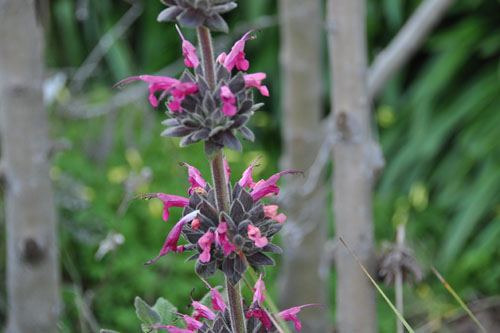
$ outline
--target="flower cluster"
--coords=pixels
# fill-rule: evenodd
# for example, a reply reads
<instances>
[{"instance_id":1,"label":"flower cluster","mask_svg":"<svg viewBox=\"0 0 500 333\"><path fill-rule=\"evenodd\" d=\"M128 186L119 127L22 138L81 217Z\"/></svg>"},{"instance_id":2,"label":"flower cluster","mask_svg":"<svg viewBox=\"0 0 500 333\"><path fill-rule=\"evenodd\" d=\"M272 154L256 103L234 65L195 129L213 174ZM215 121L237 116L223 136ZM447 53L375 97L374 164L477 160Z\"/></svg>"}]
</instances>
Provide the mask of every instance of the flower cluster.
<instances>
[{"instance_id":1,"label":"flower cluster","mask_svg":"<svg viewBox=\"0 0 500 333\"><path fill-rule=\"evenodd\" d=\"M176 252L193 251L197 252L186 261L196 260L195 270L203 279L213 276L219 268L234 286L238 282L249 264L254 266L273 265L274 261L263 252L281 253L281 248L269 242L272 238L281 228L287 217L282 213L277 215L278 205L265 205L261 199L271 195L277 195L280 189L276 184L282 175L299 173L297 170L289 170L278 173L265 180L254 182L252 176L252 171L256 165L258 158L245 171L240 179L230 191L230 200L231 204L229 213L217 211L216 206L214 189L204 179L198 169L186 163L182 164L188 168L189 181L191 185L188 189L189 198L161 193L143 194L143 198L159 198L164 204L163 220L168 220L170 207L184 207L183 217L176 223L170 232L158 256L146 263L151 264L170 252ZM181 234L190 244L182 245L177 245ZM228 185L230 169L226 161L226 178Z\"/></svg>"},{"instance_id":2,"label":"flower cluster","mask_svg":"<svg viewBox=\"0 0 500 333\"><path fill-rule=\"evenodd\" d=\"M192 300L191 304L193 311L191 315L176 313L176 315L184 321L186 329L177 327L172 325L154 325L149 327L152 329L167 329L169 333L192 333L196 332L200 333L231 332L232 327L229 312L226 304L220 292L211 286L206 280L202 280L210 290L210 297L213 310L207 306L197 301ZM261 274L253 288L254 294L250 307L244 307L247 332L279 332L275 326L278 316L281 320L293 322L297 331L301 331L302 328L301 323L298 319L298 314L302 308L310 306L316 306L321 304L308 304L287 309L280 312L276 315L271 312L262 306L265 299L266 288ZM201 321L202 317L205 320Z\"/></svg>"},{"instance_id":3,"label":"flower cluster","mask_svg":"<svg viewBox=\"0 0 500 333\"><path fill-rule=\"evenodd\" d=\"M149 83L149 100L154 107L159 106L159 100L169 95L171 96L167 104L168 108L167 114L170 118L163 123L170 127L162 133L163 136L182 137L180 145L184 146L205 140L205 152L210 155L225 146L235 150L241 151L241 143L235 135L237 132L250 141L254 141L254 134L245 124L253 114L263 104L254 104L251 88L256 88L264 96L270 96L267 87L261 83L266 77L266 73L255 73L249 74L242 72L248 70L249 64L244 52L245 42L251 39L251 31L247 32L240 40L236 42L229 53L221 53L217 58L215 66L216 86L211 88L202 67L194 46L185 38L178 27L176 27L182 40L182 48L186 66L194 69L194 74L186 69L179 80L169 77L144 75L128 78L118 82L117 87L139 80ZM238 71L232 74L235 67ZM161 92L158 97L154 94Z\"/></svg>"}]
</instances>

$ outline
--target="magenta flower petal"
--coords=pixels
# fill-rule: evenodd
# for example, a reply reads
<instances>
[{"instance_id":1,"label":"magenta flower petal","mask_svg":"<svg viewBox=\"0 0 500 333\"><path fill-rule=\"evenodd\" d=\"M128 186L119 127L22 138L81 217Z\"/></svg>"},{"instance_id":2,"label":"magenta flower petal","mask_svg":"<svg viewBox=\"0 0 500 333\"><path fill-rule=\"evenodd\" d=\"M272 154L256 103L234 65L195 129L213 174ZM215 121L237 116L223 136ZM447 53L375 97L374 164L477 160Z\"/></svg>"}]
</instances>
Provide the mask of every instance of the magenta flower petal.
<instances>
[{"instance_id":1,"label":"magenta flower petal","mask_svg":"<svg viewBox=\"0 0 500 333\"><path fill-rule=\"evenodd\" d=\"M198 240L198 243L203 251L199 257L200 261L202 262L206 262L210 261L211 254L210 256L211 245L214 241L214 237L213 232L209 230Z\"/></svg>"},{"instance_id":2,"label":"magenta flower petal","mask_svg":"<svg viewBox=\"0 0 500 333\"><path fill-rule=\"evenodd\" d=\"M190 199L179 196L166 194L162 193L158 193L157 196L163 203L165 207L164 206L164 211L162 217L165 221L167 221L169 217L169 208L172 207L184 207L188 205Z\"/></svg>"},{"instance_id":3,"label":"magenta flower petal","mask_svg":"<svg viewBox=\"0 0 500 333\"><path fill-rule=\"evenodd\" d=\"M188 315L184 314L176 313L177 315L182 316L184 320L186 323L188 329L191 330L196 330L202 327L203 325L203 323L192 317Z\"/></svg>"},{"instance_id":4,"label":"magenta flower petal","mask_svg":"<svg viewBox=\"0 0 500 333\"><path fill-rule=\"evenodd\" d=\"M261 85L262 81L266 78L266 74L259 72L261 73L247 74L244 75L245 85L247 88L254 87L258 89L263 96L269 97L269 93L268 89L265 85Z\"/></svg>"},{"instance_id":5,"label":"magenta flower petal","mask_svg":"<svg viewBox=\"0 0 500 333\"><path fill-rule=\"evenodd\" d=\"M283 320L288 321L292 321L295 323L295 327L297 331L301 331L301 322L298 320L297 315L301 310L302 308L310 306L321 306L321 304L305 304L307 305L303 305L295 307L282 311L278 314Z\"/></svg>"},{"instance_id":6,"label":"magenta flower petal","mask_svg":"<svg viewBox=\"0 0 500 333\"><path fill-rule=\"evenodd\" d=\"M210 320L214 320L216 316L214 312L212 311L206 306L196 301L192 301L192 305L194 309L192 316L197 320L202 317Z\"/></svg>"},{"instance_id":7,"label":"magenta flower petal","mask_svg":"<svg viewBox=\"0 0 500 333\"><path fill-rule=\"evenodd\" d=\"M228 228L226 222L222 221L216 230L215 235L215 244L222 248L225 255L229 255L232 251L236 251L236 249L227 236L227 232Z\"/></svg>"},{"instance_id":8,"label":"magenta flower petal","mask_svg":"<svg viewBox=\"0 0 500 333\"><path fill-rule=\"evenodd\" d=\"M267 245L268 244L268 240L265 236L261 236L261 232L259 228L250 224L249 223L247 232L250 239L254 241L255 245L258 247L263 247Z\"/></svg>"},{"instance_id":9,"label":"magenta flower petal","mask_svg":"<svg viewBox=\"0 0 500 333\"><path fill-rule=\"evenodd\" d=\"M223 160L225 171L225 178L227 183L229 183L230 180L229 177L231 173L231 170L227 161L226 157L224 155Z\"/></svg>"},{"instance_id":10,"label":"magenta flower petal","mask_svg":"<svg viewBox=\"0 0 500 333\"><path fill-rule=\"evenodd\" d=\"M165 255L171 251L178 252L179 248L177 245L179 237L180 237L183 225L195 219L199 212L199 209L186 215L180 220L177 222L168 235L161 250L159 255L155 258L147 262L146 265L156 262L161 257ZM183 246L182 249L183 252Z\"/></svg>"},{"instance_id":11,"label":"magenta flower petal","mask_svg":"<svg viewBox=\"0 0 500 333\"><path fill-rule=\"evenodd\" d=\"M206 285L210 290L212 304L215 311L224 311L227 305L226 304L222 297L222 294L218 291L210 286L210 285L207 281L202 278L201 279Z\"/></svg>"},{"instance_id":12,"label":"magenta flower petal","mask_svg":"<svg viewBox=\"0 0 500 333\"><path fill-rule=\"evenodd\" d=\"M235 65L238 70L242 70L244 71L248 70L249 66L249 62L245 58L244 48L245 46L245 42L252 38L248 35L254 31L252 30L246 33L243 37L234 44L230 53L225 57L224 61L224 65L229 72L231 72Z\"/></svg>"},{"instance_id":13,"label":"magenta flower petal","mask_svg":"<svg viewBox=\"0 0 500 333\"><path fill-rule=\"evenodd\" d=\"M223 65L227 56L225 52L223 52L216 58L216 62L217 62Z\"/></svg>"},{"instance_id":14,"label":"magenta flower petal","mask_svg":"<svg viewBox=\"0 0 500 333\"><path fill-rule=\"evenodd\" d=\"M259 156L243 173L241 178L238 182L238 183L242 188L248 187L252 188L255 184L253 181L252 177L252 173L253 169L256 165L256 164L262 157L263 156Z\"/></svg>"},{"instance_id":15,"label":"magenta flower petal","mask_svg":"<svg viewBox=\"0 0 500 333\"><path fill-rule=\"evenodd\" d=\"M262 279L262 275L261 273L258 280L255 284L253 288L254 292L252 303L260 303L264 302L265 298L266 288L263 280Z\"/></svg>"},{"instance_id":16,"label":"magenta flower petal","mask_svg":"<svg viewBox=\"0 0 500 333\"><path fill-rule=\"evenodd\" d=\"M278 206L276 205L266 205L265 204L264 209L265 216L274 220L281 224L282 224L286 221L286 217L285 214L281 213L278 216L277 214Z\"/></svg>"},{"instance_id":17,"label":"magenta flower petal","mask_svg":"<svg viewBox=\"0 0 500 333\"><path fill-rule=\"evenodd\" d=\"M184 61L186 66L189 67L194 67L194 68L198 66L200 62L196 54L196 49L190 42L185 39L181 31L178 26L179 25L175 25L177 30L183 41L182 45L183 55L185 57L186 57Z\"/></svg>"},{"instance_id":18,"label":"magenta flower petal","mask_svg":"<svg viewBox=\"0 0 500 333\"><path fill-rule=\"evenodd\" d=\"M254 317L260 320L264 326L267 330L270 330L271 328L272 323L270 318L266 311L259 306L256 307L248 311L246 315L246 318Z\"/></svg>"},{"instance_id":19,"label":"magenta flower petal","mask_svg":"<svg viewBox=\"0 0 500 333\"><path fill-rule=\"evenodd\" d=\"M205 187L207 183L206 182L202 176L200 171L196 168L192 166L187 163L183 162L182 165L188 167L188 177L189 175L188 181L190 182L191 186L188 190L188 192L191 196L194 191L195 188L199 187L203 188Z\"/></svg>"},{"instance_id":20,"label":"magenta flower petal","mask_svg":"<svg viewBox=\"0 0 500 333\"><path fill-rule=\"evenodd\" d=\"M263 197L268 195L275 194L275 195L279 194L279 188L276 183L282 175L289 174L301 173L301 171L295 170L286 170L273 175L266 180L262 180L258 182L253 186L253 190L251 194L254 200L254 201L258 200Z\"/></svg>"},{"instance_id":21,"label":"magenta flower petal","mask_svg":"<svg viewBox=\"0 0 500 333\"><path fill-rule=\"evenodd\" d=\"M224 104L223 105L222 110L224 114L228 116L232 116L237 113L237 109L235 105L236 100L234 95L231 91L228 86L224 85L223 85L220 90L220 96Z\"/></svg>"}]
</instances>

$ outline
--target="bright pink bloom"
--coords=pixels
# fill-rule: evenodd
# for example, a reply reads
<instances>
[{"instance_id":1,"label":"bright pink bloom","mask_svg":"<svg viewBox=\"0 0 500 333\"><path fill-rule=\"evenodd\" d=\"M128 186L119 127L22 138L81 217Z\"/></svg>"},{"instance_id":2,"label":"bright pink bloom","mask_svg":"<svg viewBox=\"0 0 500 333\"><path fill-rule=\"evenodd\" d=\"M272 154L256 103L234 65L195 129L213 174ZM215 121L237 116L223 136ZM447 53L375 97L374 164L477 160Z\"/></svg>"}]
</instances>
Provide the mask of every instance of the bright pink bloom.
<instances>
[{"instance_id":1,"label":"bright pink bloom","mask_svg":"<svg viewBox=\"0 0 500 333\"><path fill-rule=\"evenodd\" d=\"M264 212L266 217L270 218L282 224L286 221L286 216L282 213L278 214L280 215L275 215L277 214L278 206L276 205L265 205L264 208Z\"/></svg>"},{"instance_id":2,"label":"bright pink bloom","mask_svg":"<svg viewBox=\"0 0 500 333\"><path fill-rule=\"evenodd\" d=\"M143 194L136 197L137 198L142 197L148 199L154 198L158 198L162 201L164 205L164 209L162 217L166 222L170 216L169 209L171 207L184 207L188 205L190 199L179 196L161 193L146 193L148 194Z\"/></svg>"},{"instance_id":3,"label":"bright pink bloom","mask_svg":"<svg viewBox=\"0 0 500 333\"><path fill-rule=\"evenodd\" d=\"M263 197L273 194L277 195L280 189L276 184L282 175L299 173L301 171L293 170L287 170L275 174L270 177L266 180L261 180L254 185L251 194L254 200L254 201L258 200Z\"/></svg>"},{"instance_id":4,"label":"bright pink bloom","mask_svg":"<svg viewBox=\"0 0 500 333\"><path fill-rule=\"evenodd\" d=\"M187 325L187 328L190 330L196 330L202 327L203 325L203 323L188 315L184 314L176 313L177 315L182 316Z\"/></svg>"},{"instance_id":5,"label":"bright pink bloom","mask_svg":"<svg viewBox=\"0 0 500 333\"><path fill-rule=\"evenodd\" d=\"M188 192L191 196L194 191L195 188L199 187L203 188L206 186L206 182L202 176L200 171L196 168L184 162L183 161L182 165L188 167L188 173L189 177L188 180L192 186L188 189Z\"/></svg>"},{"instance_id":6,"label":"bright pink bloom","mask_svg":"<svg viewBox=\"0 0 500 333\"><path fill-rule=\"evenodd\" d=\"M200 226L200 221L198 217L194 219L191 224L191 228L194 230L197 230Z\"/></svg>"},{"instance_id":7,"label":"bright pink bloom","mask_svg":"<svg viewBox=\"0 0 500 333\"><path fill-rule=\"evenodd\" d=\"M262 157L263 156L259 156L243 173L241 178L238 182L239 185L244 188L247 187L252 188L255 184L252 178L252 173L253 169L256 165L256 164Z\"/></svg>"},{"instance_id":8,"label":"bright pink bloom","mask_svg":"<svg viewBox=\"0 0 500 333\"><path fill-rule=\"evenodd\" d=\"M162 248L159 255L155 258L151 260L146 263L148 265L157 261L161 257L165 255L171 251L176 252L180 252L184 250L184 246L177 246L178 240L181 234L182 229L183 225L191 221L198 215L199 211L197 210L186 215L180 220L176 224L172 229L168 235Z\"/></svg>"},{"instance_id":9,"label":"bright pink bloom","mask_svg":"<svg viewBox=\"0 0 500 333\"><path fill-rule=\"evenodd\" d=\"M184 62L187 67L197 67L199 64L199 60L195 52L196 52L196 48L190 42L185 39L178 26L176 25L175 25L177 30L183 41L182 45L183 55L185 58Z\"/></svg>"},{"instance_id":10,"label":"bright pink bloom","mask_svg":"<svg viewBox=\"0 0 500 333\"><path fill-rule=\"evenodd\" d=\"M210 289L211 299L214 310L219 311L224 311L226 307L226 303L224 301L220 292L210 286L210 285L206 280L202 279L201 279L207 286Z\"/></svg>"},{"instance_id":11,"label":"bright pink bloom","mask_svg":"<svg viewBox=\"0 0 500 333\"><path fill-rule=\"evenodd\" d=\"M265 297L266 289L264 282L262 279L262 275L261 273L258 280L255 284L253 288L254 292L252 303L260 303L264 302Z\"/></svg>"},{"instance_id":12,"label":"bright pink bloom","mask_svg":"<svg viewBox=\"0 0 500 333\"><path fill-rule=\"evenodd\" d=\"M173 97L173 101L168 104L170 109L173 111L177 111L182 112L180 105L185 97L187 95L195 93L198 91L198 87L196 83L190 82L181 82L178 80L173 78L161 76L142 75L138 76L132 77L123 80L114 85L115 87L124 85L134 81L140 80L149 84L149 100L153 107L158 107L158 100L154 94L156 91L163 91L161 98L170 92Z\"/></svg>"},{"instance_id":13,"label":"bright pink bloom","mask_svg":"<svg viewBox=\"0 0 500 333\"><path fill-rule=\"evenodd\" d=\"M225 61L225 60L227 56L228 55L224 52L223 52L216 58L216 62L221 63L223 66Z\"/></svg>"},{"instance_id":14,"label":"bright pink bloom","mask_svg":"<svg viewBox=\"0 0 500 333\"><path fill-rule=\"evenodd\" d=\"M226 222L220 222L218 227L215 232L215 243L222 248L225 255L230 255L231 251L235 251L236 253L236 249L234 246L230 241L227 235L228 228Z\"/></svg>"},{"instance_id":15,"label":"bright pink bloom","mask_svg":"<svg viewBox=\"0 0 500 333\"><path fill-rule=\"evenodd\" d=\"M178 328L174 326L170 325L156 325L147 327L155 330L160 329L167 329L168 333L194 333L194 330L192 329L184 329Z\"/></svg>"},{"instance_id":16,"label":"bright pink bloom","mask_svg":"<svg viewBox=\"0 0 500 333\"><path fill-rule=\"evenodd\" d=\"M257 306L247 312L246 317L247 319L251 317L255 317L259 319L267 330L270 330L271 328L272 323L270 318L266 311L259 306Z\"/></svg>"},{"instance_id":17,"label":"bright pink bloom","mask_svg":"<svg viewBox=\"0 0 500 333\"><path fill-rule=\"evenodd\" d=\"M301 310L303 308L309 306L313 306L322 305L320 304L307 304L301 306L293 307L289 309L282 311L278 314L283 320L288 321L292 321L295 323L295 327L297 331L301 331L301 322L298 320L297 315Z\"/></svg>"},{"instance_id":18,"label":"bright pink bloom","mask_svg":"<svg viewBox=\"0 0 500 333\"><path fill-rule=\"evenodd\" d=\"M199 258L201 262L206 262L210 261L210 255L211 245L214 241L214 237L213 232L209 230L198 240L198 243L203 251Z\"/></svg>"},{"instance_id":19,"label":"bright pink bloom","mask_svg":"<svg viewBox=\"0 0 500 333\"><path fill-rule=\"evenodd\" d=\"M230 180L229 177L231 173L231 170L227 161L226 157L224 155L223 160L223 161L225 169L225 178L227 183L229 183Z\"/></svg>"},{"instance_id":20,"label":"bright pink bloom","mask_svg":"<svg viewBox=\"0 0 500 333\"><path fill-rule=\"evenodd\" d=\"M266 74L261 72L258 73L250 74L246 74L244 75L245 85L247 88L252 87L256 87L260 92L263 96L269 97L269 91L266 85L261 85L262 81L266 78Z\"/></svg>"},{"instance_id":21,"label":"bright pink bloom","mask_svg":"<svg viewBox=\"0 0 500 333\"><path fill-rule=\"evenodd\" d=\"M236 101L234 94L231 91L228 86L224 85L223 85L220 90L220 96L223 102L223 106L222 109L223 113L227 116L232 116L237 113L237 109L235 105Z\"/></svg>"},{"instance_id":22,"label":"bright pink bloom","mask_svg":"<svg viewBox=\"0 0 500 333\"><path fill-rule=\"evenodd\" d=\"M226 56L221 54L217 59L219 61L223 59L223 63L226 68L230 73L235 65L238 70L242 70L244 71L248 70L249 66L249 62L245 58L245 54L244 52L245 42L253 37L249 36L253 31L253 29L244 35L241 39L234 44L230 53Z\"/></svg>"},{"instance_id":23,"label":"bright pink bloom","mask_svg":"<svg viewBox=\"0 0 500 333\"><path fill-rule=\"evenodd\" d=\"M194 309L192 316L197 320L201 317L211 320L214 320L216 316L214 312L212 311L206 306L196 301L192 301L192 305Z\"/></svg>"},{"instance_id":24,"label":"bright pink bloom","mask_svg":"<svg viewBox=\"0 0 500 333\"><path fill-rule=\"evenodd\" d=\"M254 241L255 245L258 247L263 247L267 245L268 244L268 240L265 236L261 236L261 232L259 228L250 224L249 223L247 232L250 239Z\"/></svg>"}]
</instances>

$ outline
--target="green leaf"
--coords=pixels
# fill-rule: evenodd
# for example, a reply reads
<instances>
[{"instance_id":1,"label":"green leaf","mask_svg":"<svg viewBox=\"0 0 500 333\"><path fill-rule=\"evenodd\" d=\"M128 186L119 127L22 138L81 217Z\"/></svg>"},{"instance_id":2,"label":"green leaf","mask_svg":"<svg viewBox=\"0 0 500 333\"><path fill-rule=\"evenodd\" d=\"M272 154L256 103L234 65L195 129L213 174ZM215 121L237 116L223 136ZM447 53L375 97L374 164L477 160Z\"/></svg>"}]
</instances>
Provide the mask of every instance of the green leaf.
<instances>
[{"instance_id":1,"label":"green leaf","mask_svg":"<svg viewBox=\"0 0 500 333\"><path fill-rule=\"evenodd\" d=\"M135 299L134 305L136 310L137 317L146 325L150 326L159 324L160 323L162 318L161 318L159 313L152 308L144 301L139 297L137 296Z\"/></svg>"},{"instance_id":2,"label":"green leaf","mask_svg":"<svg viewBox=\"0 0 500 333\"><path fill-rule=\"evenodd\" d=\"M177 307L164 298L159 297L156 302L152 309L158 313L161 318L161 325L173 325L177 326L184 321L180 321L174 322L176 318L175 312L179 312L178 311Z\"/></svg>"},{"instance_id":3,"label":"green leaf","mask_svg":"<svg viewBox=\"0 0 500 333\"><path fill-rule=\"evenodd\" d=\"M112 330L106 329L102 329L101 328L100 333L118 333L120 332Z\"/></svg>"}]
</instances>

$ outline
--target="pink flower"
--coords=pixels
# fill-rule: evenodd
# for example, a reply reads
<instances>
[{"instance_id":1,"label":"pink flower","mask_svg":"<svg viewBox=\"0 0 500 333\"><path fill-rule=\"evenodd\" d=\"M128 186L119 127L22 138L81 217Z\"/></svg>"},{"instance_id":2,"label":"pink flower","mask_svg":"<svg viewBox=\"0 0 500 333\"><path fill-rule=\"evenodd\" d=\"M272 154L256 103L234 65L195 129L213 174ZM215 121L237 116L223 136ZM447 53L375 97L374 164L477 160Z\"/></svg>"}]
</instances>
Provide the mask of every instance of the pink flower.
<instances>
[{"instance_id":1,"label":"pink flower","mask_svg":"<svg viewBox=\"0 0 500 333\"><path fill-rule=\"evenodd\" d=\"M161 193L148 193L140 195L134 198L145 198L143 199L159 198L163 203L165 205L162 217L166 222L170 216L169 209L171 207L184 207L188 205L189 199L179 196Z\"/></svg>"},{"instance_id":2,"label":"pink flower","mask_svg":"<svg viewBox=\"0 0 500 333\"><path fill-rule=\"evenodd\" d=\"M222 248L225 255L230 255L231 251L235 251L236 253L236 249L227 236L228 226L227 228L227 223L223 221L224 222L220 222L218 227L215 232L215 243Z\"/></svg>"},{"instance_id":3,"label":"pink flower","mask_svg":"<svg viewBox=\"0 0 500 333\"><path fill-rule=\"evenodd\" d=\"M182 165L188 167L188 173L189 177L188 180L192 186L188 189L188 192L191 196L194 191L194 189L199 187L203 188L206 186L206 182L202 176L200 171L196 168L184 162L183 161Z\"/></svg>"},{"instance_id":4,"label":"pink flower","mask_svg":"<svg viewBox=\"0 0 500 333\"><path fill-rule=\"evenodd\" d=\"M206 262L210 261L210 255L211 245L214 241L214 237L213 232L209 230L198 240L198 243L203 251L199 258L201 262Z\"/></svg>"},{"instance_id":5,"label":"pink flower","mask_svg":"<svg viewBox=\"0 0 500 333\"><path fill-rule=\"evenodd\" d=\"M200 226L200 221L198 217L194 219L191 224L191 228L194 230L197 230Z\"/></svg>"},{"instance_id":6,"label":"pink flower","mask_svg":"<svg viewBox=\"0 0 500 333\"><path fill-rule=\"evenodd\" d=\"M190 329L184 329L178 328L174 326L170 325L153 325L155 326L150 326L148 327L154 330L161 329L167 329L168 333L194 333L194 330Z\"/></svg>"},{"instance_id":7,"label":"pink flower","mask_svg":"<svg viewBox=\"0 0 500 333\"><path fill-rule=\"evenodd\" d=\"M223 161L225 169L225 178L227 183L229 183L230 180L229 177L231 173L231 170L227 161L226 157L224 155L223 160Z\"/></svg>"},{"instance_id":8,"label":"pink flower","mask_svg":"<svg viewBox=\"0 0 500 333\"><path fill-rule=\"evenodd\" d=\"M197 67L199 64L199 60L195 52L197 50L196 49L190 42L185 39L178 26L176 25L175 25L177 30L183 41L182 44L183 56L186 57L184 61L184 62L187 67Z\"/></svg>"},{"instance_id":9,"label":"pink flower","mask_svg":"<svg viewBox=\"0 0 500 333\"><path fill-rule=\"evenodd\" d=\"M141 75L140 76L130 77L119 82L114 86L122 86L131 82L139 80L143 81L149 84L149 100L153 107L158 107L158 100L154 94L156 91L163 91L160 98L163 98L166 94L171 93L173 97L173 101L168 104L170 109L173 111L178 111L182 113L181 107L180 106L186 95L192 94L198 92L198 87L196 83L190 82L181 82L178 80L173 78L161 76Z\"/></svg>"},{"instance_id":10,"label":"pink flower","mask_svg":"<svg viewBox=\"0 0 500 333\"><path fill-rule=\"evenodd\" d=\"M254 201L258 200L263 197L273 194L277 195L280 189L276 184L282 175L300 173L300 171L296 170L287 170L275 174L270 177L266 180L261 180L254 185L251 194L254 200Z\"/></svg>"},{"instance_id":11,"label":"pink flower","mask_svg":"<svg viewBox=\"0 0 500 333\"><path fill-rule=\"evenodd\" d=\"M192 301L192 305L194 309L192 316L197 320L202 317L210 320L214 320L216 316L214 312L212 311L206 306L196 301Z\"/></svg>"},{"instance_id":12,"label":"pink flower","mask_svg":"<svg viewBox=\"0 0 500 333\"><path fill-rule=\"evenodd\" d=\"M249 66L249 62L245 59L245 55L244 51L245 43L248 40L253 38L249 35L254 31L252 30L245 34L242 38L233 45L231 52L227 55L227 57L225 53L219 55L216 61L223 62L223 64L230 73L235 65L238 70L242 70L244 71L248 70Z\"/></svg>"},{"instance_id":13,"label":"pink flower","mask_svg":"<svg viewBox=\"0 0 500 333\"><path fill-rule=\"evenodd\" d=\"M207 286L210 289L211 299L214 310L219 311L224 311L226 307L226 303L224 301L220 292L210 286L210 285L206 280L202 279L201 279Z\"/></svg>"},{"instance_id":14,"label":"pink flower","mask_svg":"<svg viewBox=\"0 0 500 333\"><path fill-rule=\"evenodd\" d=\"M301 306L293 307L289 309L283 311L278 314L283 320L288 321L294 321L296 330L301 332L301 322L298 320L297 315L301 310L304 307L322 305L320 304L307 304Z\"/></svg>"},{"instance_id":15,"label":"pink flower","mask_svg":"<svg viewBox=\"0 0 500 333\"><path fill-rule=\"evenodd\" d=\"M171 251L176 252L180 252L184 250L183 246L177 246L178 240L180 236L182 229L183 225L191 221L198 215L199 211L197 210L186 215L180 220L176 224L172 229L168 235L162 248L159 255L155 258L147 262L146 265L156 262L159 258L165 255Z\"/></svg>"},{"instance_id":16,"label":"pink flower","mask_svg":"<svg viewBox=\"0 0 500 333\"><path fill-rule=\"evenodd\" d=\"M220 90L220 96L224 104L223 105L222 109L223 113L227 116L232 116L236 114L237 110L236 106L234 104L236 101L234 94L231 91L228 86L224 85L223 85Z\"/></svg>"},{"instance_id":17,"label":"pink flower","mask_svg":"<svg viewBox=\"0 0 500 333\"><path fill-rule=\"evenodd\" d=\"M254 317L259 319L267 330L270 330L271 328L272 323L270 318L266 311L259 306L256 307L248 311L246 315L246 318Z\"/></svg>"},{"instance_id":18,"label":"pink flower","mask_svg":"<svg viewBox=\"0 0 500 333\"><path fill-rule=\"evenodd\" d=\"M282 224L286 221L286 216L282 213L278 214L280 215L275 215L277 214L278 206L276 205L265 205L264 208L264 212L266 217L270 218Z\"/></svg>"},{"instance_id":19,"label":"pink flower","mask_svg":"<svg viewBox=\"0 0 500 333\"><path fill-rule=\"evenodd\" d=\"M265 285L262 279L262 275L261 273L258 280L255 284L253 290L254 290L254 294L253 298L252 303L260 303L264 302L265 297L266 289Z\"/></svg>"},{"instance_id":20,"label":"pink flower","mask_svg":"<svg viewBox=\"0 0 500 333\"><path fill-rule=\"evenodd\" d=\"M202 327L203 325L203 323L202 323L196 319L188 315L184 314L176 313L177 315L182 316L187 325L187 328L190 330L196 330Z\"/></svg>"},{"instance_id":21,"label":"pink flower","mask_svg":"<svg viewBox=\"0 0 500 333\"><path fill-rule=\"evenodd\" d=\"M265 85L261 85L262 81L262 80L266 78L266 74L264 73L258 72L260 73L249 74L245 74L244 76L245 84L246 88L252 87L256 87L260 92L263 96L269 97L269 93L268 89Z\"/></svg>"},{"instance_id":22,"label":"pink flower","mask_svg":"<svg viewBox=\"0 0 500 333\"><path fill-rule=\"evenodd\" d=\"M249 223L247 232L250 239L254 241L254 242L257 247L263 247L267 245L268 241L266 237L262 236L261 237L261 232L259 228L250 224Z\"/></svg>"},{"instance_id":23,"label":"pink flower","mask_svg":"<svg viewBox=\"0 0 500 333\"><path fill-rule=\"evenodd\" d=\"M252 188L255 184L253 181L252 177L252 173L253 169L256 165L256 164L262 157L263 156L259 156L243 173L241 178L238 182L238 184L244 188L247 187Z\"/></svg>"},{"instance_id":24,"label":"pink flower","mask_svg":"<svg viewBox=\"0 0 500 333\"><path fill-rule=\"evenodd\" d=\"M166 194L162 193L158 193L157 196L163 203L164 205L164 211L162 217L165 221L167 221L169 217L169 208L172 207L184 207L188 205L189 201L189 199L179 196Z\"/></svg>"}]
</instances>

